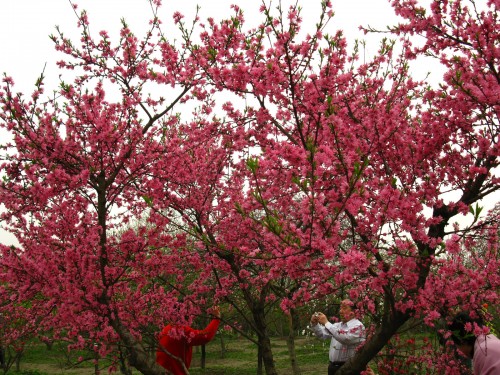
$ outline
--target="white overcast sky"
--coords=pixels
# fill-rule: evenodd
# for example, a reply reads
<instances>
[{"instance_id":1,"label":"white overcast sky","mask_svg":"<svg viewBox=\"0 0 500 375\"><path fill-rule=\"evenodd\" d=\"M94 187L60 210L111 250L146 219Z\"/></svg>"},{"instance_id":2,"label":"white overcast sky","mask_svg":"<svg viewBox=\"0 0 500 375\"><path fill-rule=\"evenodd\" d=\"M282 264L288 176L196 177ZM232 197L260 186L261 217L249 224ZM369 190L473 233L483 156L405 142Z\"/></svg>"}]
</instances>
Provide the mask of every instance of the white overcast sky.
<instances>
[{"instance_id":1,"label":"white overcast sky","mask_svg":"<svg viewBox=\"0 0 500 375\"><path fill-rule=\"evenodd\" d=\"M76 27L77 19L68 0L0 0L0 73L6 72L13 77L19 90L26 91L35 82L46 63L46 90L51 91L50 79L54 77L54 85L57 85L57 70L54 63L62 57L54 51L52 43L48 36L55 32L55 25L60 26L67 35L78 36ZM152 14L147 0L76 0L80 9L87 9L91 25L91 31L96 37L100 30L106 29L112 35L120 29L120 18L124 17L136 34L140 35ZM329 26L331 31L338 29L344 30L348 39L352 41L356 38L366 38L358 29L359 25L370 25L382 28L396 20L387 0L332 0L335 16ZM201 7L200 15L201 21L211 16L216 19L230 14L230 4L237 4L244 10L248 25L256 26L262 18L258 11L261 0L188 0L176 1L164 0L160 15L166 29L174 11L179 11L185 15L188 20L193 17L198 3ZM304 29L312 30L318 15L320 0L302 0L304 25ZM379 43L374 42L368 45L374 54ZM283 0L283 4L291 4L292 0ZM272 2L277 5L277 0Z\"/></svg>"},{"instance_id":2,"label":"white overcast sky","mask_svg":"<svg viewBox=\"0 0 500 375\"><path fill-rule=\"evenodd\" d=\"M58 72L55 63L62 58L61 54L55 52L49 35L54 33L57 24L67 36L78 39L77 19L69 0L0 0L0 74L6 73L13 78L16 84L16 90L29 95L37 78L45 67L45 87L47 94L58 87ZM339 29L343 30L351 47L356 38L367 41L367 56L371 56L376 52L380 38L379 34L366 36L358 30L361 25L384 29L386 25L396 24L397 20L387 0L331 0L335 14L327 32L331 34ZM113 38L121 27L120 19L124 17L134 33L140 38L152 16L151 9L147 0L75 0L79 10L86 9L89 17L92 35L97 36L100 30L106 30ZM208 17L219 19L231 13L230 4L237 4L244 10L247 26L256 27L263 18L258 11L261 4L261 0L187 0L177 1L163 0L163 5L159 15L163 22L164 31L171 27L170 20L174 11L179 11L190 21L194 16L197 4L201 6L199 15L202 22ZM319 14L320 0L300 0L303 9L304 31L312 30ZM428 72L433 73L435 77L442 74L437 67L420 63L419 71L420 79ZM0 242L7 244L15 243L12 237L0 229ZM293 1L282 0L283 5L287 7ZM274 0L275 5L279 2Z\"/></svg>"}]
</instances>

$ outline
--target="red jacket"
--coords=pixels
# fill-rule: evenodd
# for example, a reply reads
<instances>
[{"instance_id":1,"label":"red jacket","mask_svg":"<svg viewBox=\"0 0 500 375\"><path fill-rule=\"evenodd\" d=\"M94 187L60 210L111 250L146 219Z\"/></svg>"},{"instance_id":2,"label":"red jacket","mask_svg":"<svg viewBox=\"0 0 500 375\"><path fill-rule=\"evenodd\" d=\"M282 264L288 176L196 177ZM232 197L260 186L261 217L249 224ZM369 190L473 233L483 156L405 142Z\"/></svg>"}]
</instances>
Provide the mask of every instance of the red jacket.
<instances>
[{"instance_id":1,"label":"red jacket","mask_svg":"<svg viewBox=\"0 0 500 375\"><path fill-rule=\"evenodd\" d=\"M219 325L220 319L213 319L204 330L196 330L188 326L176 326L170 324L164 327L160 335L159 340L160 347L158 349L156 355L156 362L174 375L185 375L182 365L178 361L162 351L162 348L183 361L188 370L192 359L192 347L205 344L212 340L216 333Z\"/></svg>"}]
</instances>

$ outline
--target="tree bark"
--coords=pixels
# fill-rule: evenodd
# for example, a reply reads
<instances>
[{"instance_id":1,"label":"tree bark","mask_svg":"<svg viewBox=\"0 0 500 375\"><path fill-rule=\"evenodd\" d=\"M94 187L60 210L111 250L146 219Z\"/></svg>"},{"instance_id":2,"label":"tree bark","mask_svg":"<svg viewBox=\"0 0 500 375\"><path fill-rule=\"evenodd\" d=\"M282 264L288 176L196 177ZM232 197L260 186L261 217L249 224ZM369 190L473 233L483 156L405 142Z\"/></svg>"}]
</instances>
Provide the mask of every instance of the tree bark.
<instances>
[{"instance_id":1,"label":"tree bark","mask_svg":"<svg viewBox=\"0 0 500 375\"><path fill-rule=\"evenodd\" d=\"M130 334L120 322L113 320L111 324L120 337L122 341L128 349L128 358L131 365L144 375L165 375L165 369L158 365L153 357L149 356L147 350Z\"/></svg>"},{"instance_id":2,"label":"tree bark","mask_svg":"<svg viewBox=\"0 0 500 375\"><path fill-rule=\"evenodd\" d=\"M300 375L301 371L297 359L295 349L295 332L299 327L300 323L299 318L295 309L291 309L288 316L289 328L289 333L287 339L287 344L292 370L293 375Z\"/></svg>"},{"instance_id":3,"label":"tree bark","mask_svg":"<svg viewBox=\"0 0 500 375\"><path fill-rule=\"evenodd\" d=\"M205 369L206 365L206 347L207 346L203 345L201 347L201 361L200 365L201 369Z\"/></svg>"},{"instance_id":4,"label":"tree bark","mask_svg":"<svg viewBox=\"0 0 500 375\"><path fill-rule=\"evenodd\" d=\"M341 375L356 375L365 370L370 360L376 356L398 330L410 317L408 314L404 314L396 311L390 311L384 319L382 323L375 332L366 342L358 352L338 370L336 374Z\"/></svg>"},{"instance_id":5,"label":"tree bark","mask_svg":"<svg viewBox=\"0 0 500 375\"><path fill-rule=\"evenodd\" d=\"M252 314L253 312L254 320L256 325L258 338L258 343L262 358L262 361L267 375L278 375L275 367L270 338L268 332L267 325L265 320L265 316L264 309L259 306L253 309Z\"/></svg>"},{"instance_id":6,"label":"tree bark","mask_svg":"<svg viewBox=\"0 0 500 375\"><path fill-rule=\"evenodd\" d=\"M223 359L225 358L226 350L225 342L223 336L224 335L219 335L220 340L221 350L220 358Z\"/></svg>"},{"instance_id":7,"label":"tree bark","mask_svg":"<svg viewBox=\"0 0 500 375\"><path fill-rule=\"evenodd\" d=\"M263 362L262 349L260 345L258 345L257 362L257 375L263 375Z\"/></svg>"}]
</instances>

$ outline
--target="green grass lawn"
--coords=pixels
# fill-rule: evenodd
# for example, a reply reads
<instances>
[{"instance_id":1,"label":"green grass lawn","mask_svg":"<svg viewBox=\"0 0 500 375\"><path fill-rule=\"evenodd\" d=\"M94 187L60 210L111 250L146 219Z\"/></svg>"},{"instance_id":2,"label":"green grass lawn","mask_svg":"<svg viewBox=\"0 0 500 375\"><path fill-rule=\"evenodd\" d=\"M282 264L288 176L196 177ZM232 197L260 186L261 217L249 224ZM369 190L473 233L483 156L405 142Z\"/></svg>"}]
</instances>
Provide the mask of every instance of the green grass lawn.
<instances>
[{"instance_id":1,"label":"green grass lawn","mask_svg":"<svg viewBox=\"0 0 500 375\"><path fill-rule=\"evenodd\" d=\"M257 349L256 345L244 339L227 340L226 345L226 352L223 359L221 353L221 348L220 344L214 340L207 346L207 356L205 373L199 366L201 355L195 351L191 368L190 373L194 375L201 374L239 374L244 375L249 374L256 374L257 370ZM321 341L315 338L299 338L296 342L296 353L299 366L304 374L316 374L326 371L328 360L328 342ZM291 368L287 345L285 339L274 339L272 342L274 359L279 373L286 374L290 374Z\"/></svg>"},{"instance_id":2,"label":"green grass lawn","mask_svg":"<svg viewBox=\"0 0 500 375\"><path fill-rule=\"evenodd\" d=\"M217 337L206 346L206 364L205 369L200 368L201 358L201 351L199 347L194 347L193 358L190 373L194 375L203 374L224 375L236 374L243 375L257 374L257 346L244 338L224 338L225 351L223 356L220 338ZM90 362L76 366L71 366L81 353L68 353L63 344L55 344L50 351L44 344L37 344L27 346L20 363L20 372L16 372L13 366L7 374L18 375L74 375L95 374L94 365ZM296 350L298 363L304 375L318 374L326 371L328 360L328 342L322 341L312 337L301 337L296 340ZM291 373L291 369L286 340L277 338L272 340L274 358L278 372L283 375ZM106 361L102 360L100 366L102 375L107 373Z\"/></svg>"}]
</instances>

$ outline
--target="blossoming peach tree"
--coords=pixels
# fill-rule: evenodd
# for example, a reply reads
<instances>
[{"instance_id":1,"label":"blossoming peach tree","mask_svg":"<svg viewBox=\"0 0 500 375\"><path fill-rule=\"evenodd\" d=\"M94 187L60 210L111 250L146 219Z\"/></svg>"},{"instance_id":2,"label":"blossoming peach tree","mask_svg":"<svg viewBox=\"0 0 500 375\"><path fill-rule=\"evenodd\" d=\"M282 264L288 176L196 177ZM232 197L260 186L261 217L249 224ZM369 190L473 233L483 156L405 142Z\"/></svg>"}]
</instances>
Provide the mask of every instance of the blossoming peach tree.
<instances>
[{"instance_id":1,"label":"blossoming peach tree","mask_svg":"<svg viewBox=\"0 0 500 375\"><path fill-rule=\"evenodd\" d=\"M20 246L1 246L2 312L21 314L26 324L8 332L11 340L29 331L70 340L75 348L94 348L102 356L113 356L122 347L131 365L146 375L163 373L147 352L160 326L167 321L182 321L206 308L211 300L232 304L255 330L266 374L276 374L266 319L269 304L278 304L287 312L344 292L373 322L367 342L338 373L345 374L361 372L407 321L421 319L430 326L459 308L479 308L483 302L498 307L498 210L481 215L483 201L499 189L499 109L498 2L490 1L484 9L476 9L474 1L435 2L426 10L413 1L393 0L394 11L407 20L389 30L400 37L399 44L385 39L375 57L360 62L357 44L351 49L341 32L327 33L332 12L329 1L322 1L322 11L314 30L301 30L300 8L262 5L263 24L247 30L242 10L235 6L227 19L188 28L178 12L174 17L183 45L170 43L156 12L149 33L139 40L124 22L117 45L103 32L93 39L85 12L80 15L81 47L60 34L52 39L64 56L59 66L76 74L50 97L45 97L43 76L29 99L15 92L12 78L5 77L0 93L0 124L13 138L3 145L1 200L6 209L2 214L3 226L16 235ZM438 85L412 78L411 66L424 55L440 62L447 71ZM453 362L435 362L429 365L454 374ZM468 225L453 224L462 215L472 219ZM420 35L423 42L413 44L413 35Z\"/></svg>"}]
</instances>

